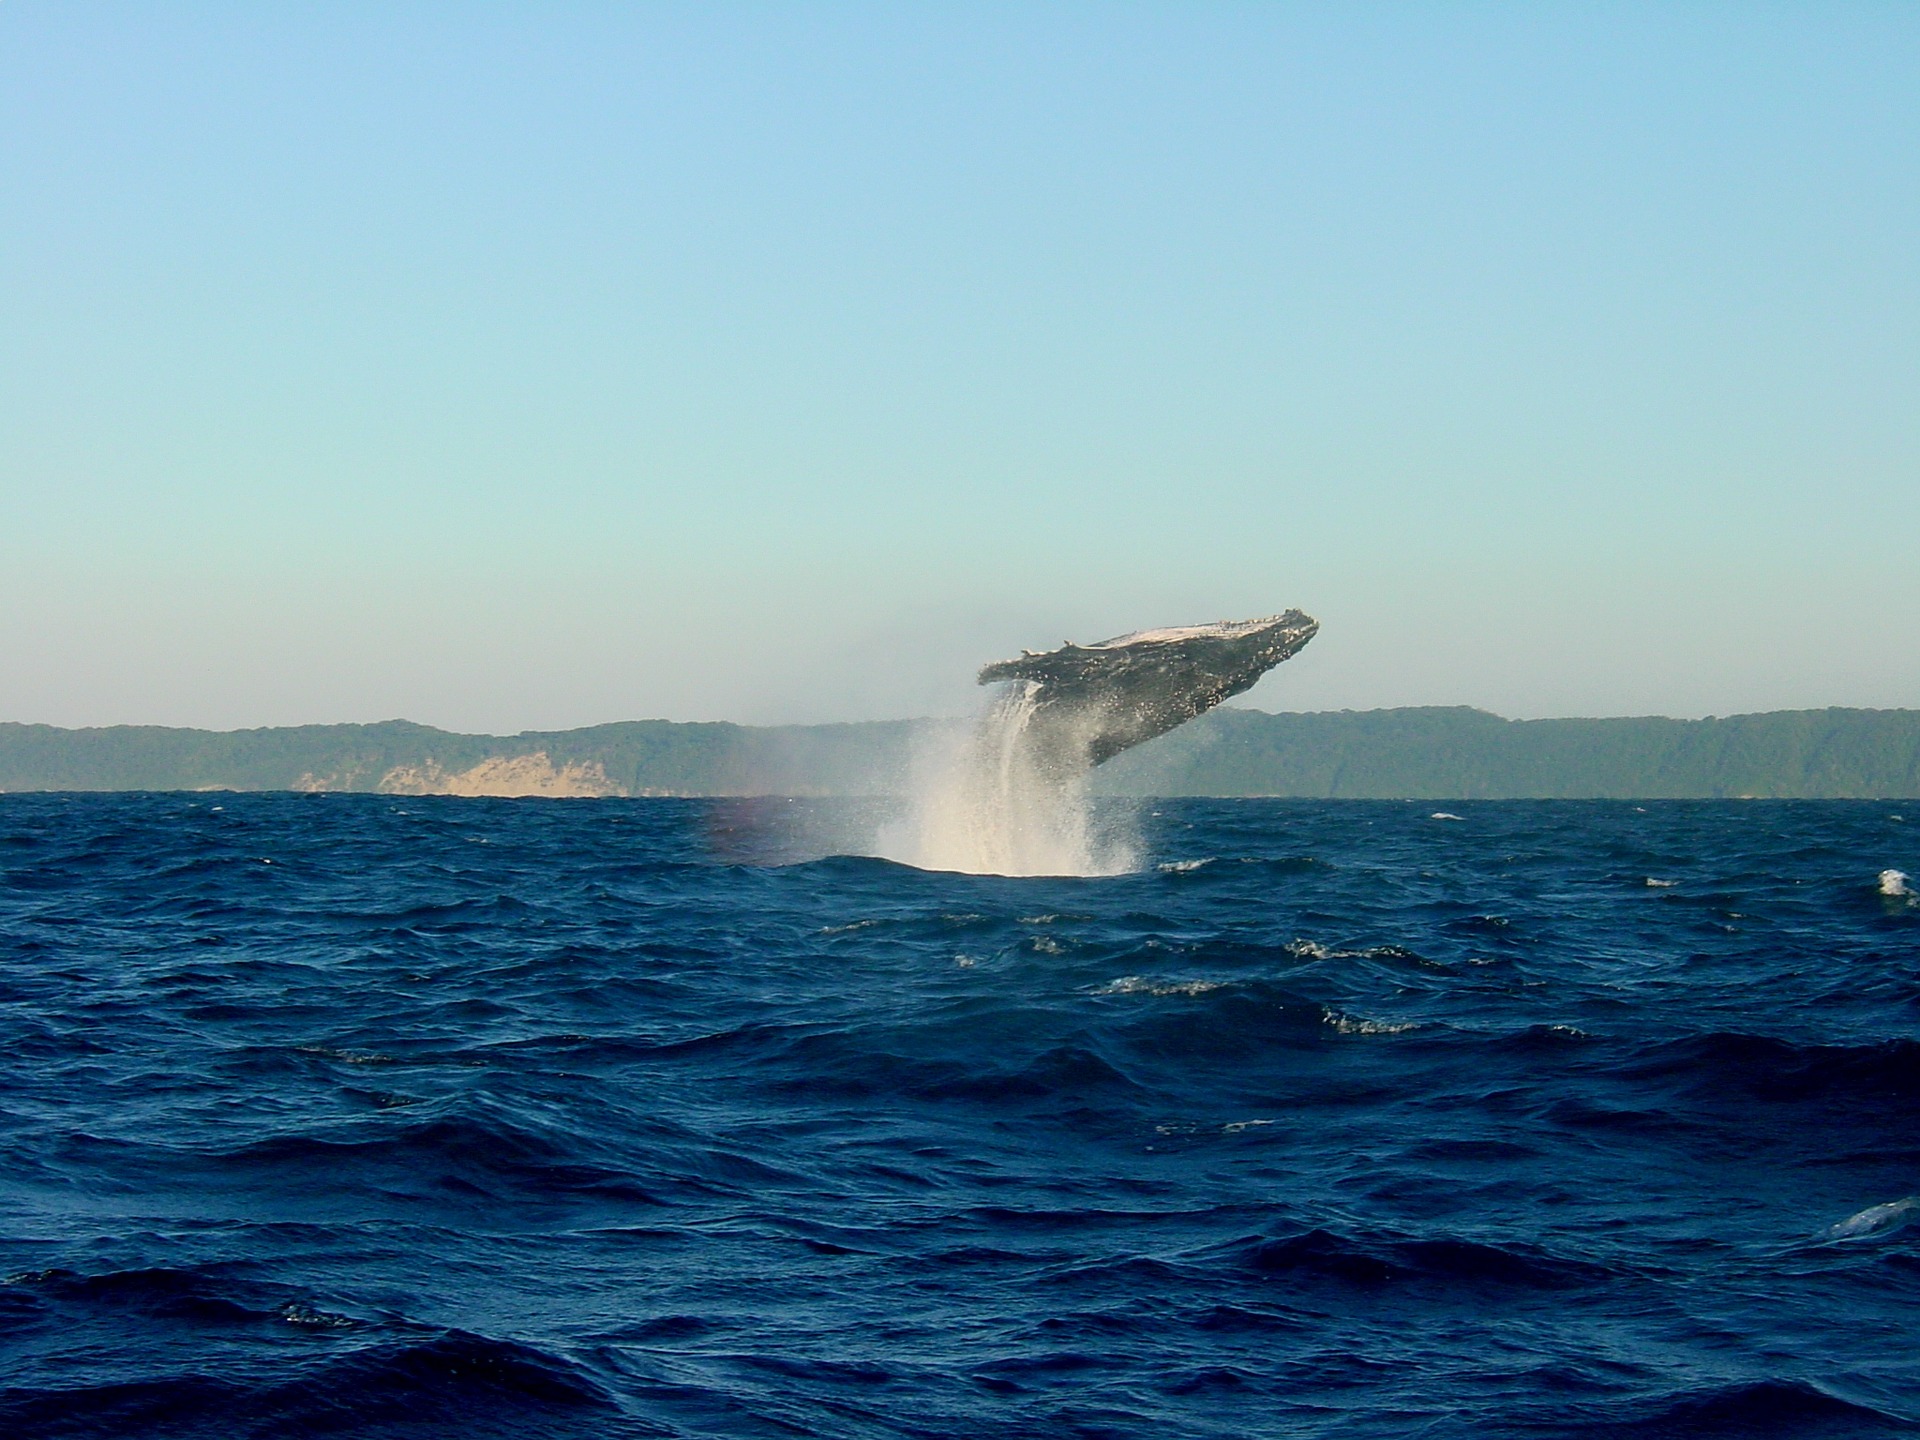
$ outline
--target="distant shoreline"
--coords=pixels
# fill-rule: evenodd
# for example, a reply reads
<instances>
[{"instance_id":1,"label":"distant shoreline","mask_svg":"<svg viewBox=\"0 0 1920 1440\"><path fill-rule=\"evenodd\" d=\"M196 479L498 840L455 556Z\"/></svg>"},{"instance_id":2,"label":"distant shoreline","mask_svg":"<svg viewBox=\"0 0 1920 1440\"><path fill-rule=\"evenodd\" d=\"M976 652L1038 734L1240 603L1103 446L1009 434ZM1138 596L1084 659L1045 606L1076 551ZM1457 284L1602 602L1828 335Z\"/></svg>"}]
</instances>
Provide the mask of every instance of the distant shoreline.
<instances>
[{"instance_id":1,"label":"distant shoreline","mask_svg":"<svg viewBox=\"0 0 1920 1440\"><path fill-rule=\"evenodd\" d=\"M1513 721L1469 707L1414 707L1365 711L1277 713L1223 708L1096 771L1096 791L1113 795L1402 799L1549 798L1920 798L1920 709L1780 711L1698 720L1645 717ZM490 796L842 796L906 793L917 746L962 721L912 720L781 726L650 720L508 736L458 734L404 721L220 731L151 726L84 728L0 722L0 792L91 791L323 791Z\"/></svg>"}]
</instances>

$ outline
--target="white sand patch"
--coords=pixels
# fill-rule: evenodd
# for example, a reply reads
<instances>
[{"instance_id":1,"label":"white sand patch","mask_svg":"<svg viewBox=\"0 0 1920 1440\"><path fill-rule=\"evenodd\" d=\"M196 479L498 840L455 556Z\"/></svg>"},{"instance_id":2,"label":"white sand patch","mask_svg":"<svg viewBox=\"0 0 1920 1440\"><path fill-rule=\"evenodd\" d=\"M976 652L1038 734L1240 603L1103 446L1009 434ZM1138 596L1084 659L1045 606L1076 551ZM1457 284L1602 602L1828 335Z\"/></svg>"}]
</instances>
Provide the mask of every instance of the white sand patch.
<instances>
[{"instance_id":1,"label":"white sand patch","mask_svg":"<svg viewBox=\"0 0 1920 1440\"><path fill-rule=\"evenodd\" d=\"M601 762L571 762L557 767L545 751L522 755L489 757L466 771L449 772L432 760L418 766L398 766L386 772L377 786L378 793L401 795L453 795L460 796L585 798L622 795L622 789L609 780Z\"/></svg>"}]
</instances>

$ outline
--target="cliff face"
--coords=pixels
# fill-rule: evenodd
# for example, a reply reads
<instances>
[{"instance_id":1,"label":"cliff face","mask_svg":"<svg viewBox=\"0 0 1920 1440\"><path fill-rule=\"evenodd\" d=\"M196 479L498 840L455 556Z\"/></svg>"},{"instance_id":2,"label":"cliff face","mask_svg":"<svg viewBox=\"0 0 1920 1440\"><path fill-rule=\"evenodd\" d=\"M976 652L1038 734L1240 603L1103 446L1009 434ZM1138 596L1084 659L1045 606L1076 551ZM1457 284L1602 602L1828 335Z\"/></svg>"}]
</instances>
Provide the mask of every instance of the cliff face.
<instances>
[{"instance_id":1,"label":"cliff face","mask_svg":"<svg viewBox=\"0 0 1920 1440\"><path fill-rule=\"evenodd\" d=\"M1512 721L1464 707L1297 714L1220 709L1121 756L1096 771L1096 787L1106 794L1454 799L1477 798L1920 798L1920 710L1829 710L1778 712L1694 721L1648 718ZM72 730L0 723L0 790L330 790L481 795L871 795L903 792L909 784L916 739L951 721L897 721L847 725L768 727L643 721L507 737L456 734L397 720L380 724L272 728L227 733L143 726Z\"/></svg>"}]
</instances>

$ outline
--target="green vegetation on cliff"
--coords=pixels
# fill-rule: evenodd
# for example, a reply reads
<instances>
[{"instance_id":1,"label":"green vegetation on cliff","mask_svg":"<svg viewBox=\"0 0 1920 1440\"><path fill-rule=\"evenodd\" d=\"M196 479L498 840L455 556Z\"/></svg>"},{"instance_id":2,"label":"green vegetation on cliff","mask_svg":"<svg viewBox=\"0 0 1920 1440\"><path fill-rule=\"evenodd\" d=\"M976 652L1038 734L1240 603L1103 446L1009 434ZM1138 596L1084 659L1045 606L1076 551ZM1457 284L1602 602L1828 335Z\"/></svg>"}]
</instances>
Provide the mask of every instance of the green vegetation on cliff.
<instances>
[{"instance_id":1,"label":"green vegetation on cliff","mask_svg":"<svg viewBox=\"0 0 1920 1440\"><path fill-rule=\"evenodd\" d=\"M1098 772L1099 789L1109 794L1452 799L1489 798L1920 797L1920 710L1830 710L1778 712L1694 721L1653 718L1512 721L1463 707L1289 714L1223 709L1117 759ZM131 726L73 730L0 723L0 790L453 790L548 794L829 795L897 793L906 783L916 737L953 722L912 721L773 727L643 721L505 737L464 735L397 720L380 724L290 727L223 732Z\"/></svg>"},{"instance_id":2,"label":"green vegetation on cliff","mask_svg":"<svg viewBox=\"0 0 1920 1440\"><path fill-rule=\"evenodd\" d=\"M1920 711L1839 709L1776 712L1692 721L1656 717L1512 721L1467 707L1427 707L1355 712L1275 714L1227 708L1109 763L1100 779L1110 793L1235 796L1276 795L1333 798L1883 798L1920 796Z\"/></svg>"},{"instance_id":3,"label":"green vegetation on cliff","mask_svg":"<svg viewBox=\"0 0 1920 1440\"><path fill-rule=\"evenodd\" d=\"M882 793L896 788L915 722L752 728L726 723L626 722L560 732L527 732L511 737L458 734L402 720L371 724L267 728L226 732L133 726L74 729L0 722L0 791L200 790L410 790L462 775L489 761L538 756L555 768L588 767L603 781L603 793L717 795Z\"/></svg>"}]
</instances>

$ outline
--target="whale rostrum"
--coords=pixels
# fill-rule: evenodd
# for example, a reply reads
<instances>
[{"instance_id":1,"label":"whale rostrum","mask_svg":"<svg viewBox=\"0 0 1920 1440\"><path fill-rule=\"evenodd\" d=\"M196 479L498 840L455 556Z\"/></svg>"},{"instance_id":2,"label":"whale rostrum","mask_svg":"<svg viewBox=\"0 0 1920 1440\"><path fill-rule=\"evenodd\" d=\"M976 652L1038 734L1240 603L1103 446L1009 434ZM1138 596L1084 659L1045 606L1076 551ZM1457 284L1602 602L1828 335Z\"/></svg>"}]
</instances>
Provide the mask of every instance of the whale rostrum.
<instances>
[{"instance_id":1,"label":"whale rostrum","mask_svg":"<svg viewBox=\"0 0 1920 1440\"><path fill-rule=\"evenodd\" d=\"M1058 649L988 664L979 672L978 683L1025 682L1024 702L1030 707L1026 738L1047 770L1061 775L1096 765L1172 729L1252 687L1262 676L1305 646L1318 630L1318 622L1298 609L1265 618L1135 632L1090 645L1065 644Z\"/></svg>"}]
</instances>

